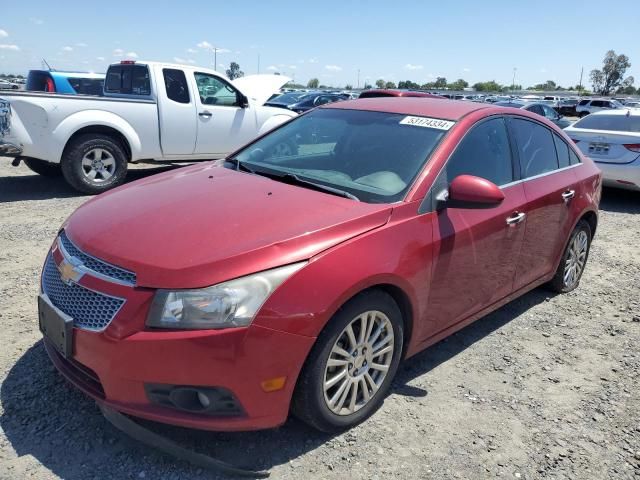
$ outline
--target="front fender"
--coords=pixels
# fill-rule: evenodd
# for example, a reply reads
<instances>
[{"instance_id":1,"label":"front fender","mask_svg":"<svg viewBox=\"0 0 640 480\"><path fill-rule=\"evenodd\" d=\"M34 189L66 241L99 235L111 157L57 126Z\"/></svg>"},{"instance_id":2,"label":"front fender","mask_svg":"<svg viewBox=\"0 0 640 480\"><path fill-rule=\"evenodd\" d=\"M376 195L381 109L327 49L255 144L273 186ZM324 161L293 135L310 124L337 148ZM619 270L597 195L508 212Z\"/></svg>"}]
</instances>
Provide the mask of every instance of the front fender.
<instances>
[{"instance_id":1,"label":"front fender","mask_svg":"<svg viewBox=\"0 0 640 480\"><path fill-rule=\"evenodd\" d=\"M142 150L142 145L139 136L130 123L120 116L111 112L100 110L84 110L68 116L56 126L52 133L52 137L56 139L56 145L58 148L52 156L60 162L65 147L72 135L84 128L89 127L100 126L112 128L122 134L127 141L131 150L132 160L139 158Z\"/></svg>"}]
</instances>

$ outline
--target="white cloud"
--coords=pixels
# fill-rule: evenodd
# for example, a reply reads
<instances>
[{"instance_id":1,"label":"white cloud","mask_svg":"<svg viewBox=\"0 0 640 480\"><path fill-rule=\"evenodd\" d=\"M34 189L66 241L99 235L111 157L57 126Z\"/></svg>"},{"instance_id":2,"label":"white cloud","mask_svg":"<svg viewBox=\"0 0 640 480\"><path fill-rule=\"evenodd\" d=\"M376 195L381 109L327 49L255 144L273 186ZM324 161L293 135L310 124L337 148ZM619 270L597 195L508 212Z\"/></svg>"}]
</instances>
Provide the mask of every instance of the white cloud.
<instances>
[{"instance_id":1,"label":"white cloud","mask_svg":"<svg viewBox=\"0 0 640 480\"><path fill-rule=\"evenodd\" d=\"M44 22L45 21L39 18L31 17L30 16L29 21L32 23L38 25L42 25Z\"/></svg>"},{"instance_id":2,"label":"white cloud","mask_svg":"<svg viewBox=\"0 0 640 480\"><path fill-rule=\"evenodd\" d=\"M225 68L225 65L223 63L219 63L218 66L218 67L223 68Z\"/></svg>"},{"instance_id":3,"label":"white cloud","mask_svg":"<svg viewBox=\"0 0 640 480\"><path fill-rule=\"evenodd\" d=\"M416 65L408 63L409 64L406 64L404 68L408 70L420 70L424 68L422 65Z\"/></svg>"},{"instance_id":4,"label":"white cloud","mask_svg":"<svg viewBox=\"0 0 640 480\"><path fill-rule=\"evenodd\" d=\"M471 70L470 68L466 67L462 69L464 73L465 72L470 72Z\"/></svg>"},{"instance_id":5,"label":"white cloud","mask_svg":"<svg viewBox=\"0 0 640 480\"><path fill-rule=\"evenodd\" d=\"M124 57L131 58L133 59L138 58L138 54L136 52L130 51L125 53L123 49L119 48L113 50L113 56L116 57Z\"/></svg>"},{"instance_id":6,"label":"white cloud","mask_svg":"<svg viewBox=\"0 0 640 480\"><path fill-rule=\"evenodd\" d=\"M179 64L183 64L188 63L188 60L180 57L173 57L174 62L178 63Z\"/></svg>"},{"instance_id":7,"label":"white cloud","mask_svg":"<svg viewBox=\"0 0 640 480\"><path fill-rule=\"evenodd\" d=\"M69 46L66 46L61 49L65 52L69 52L73 51L73 48Z\"/></svg>"},{"instance_id":8,"label":"white cloud","mask_svg":"<svg viewBox=\"0 0 640 480\"><path fill-rule=\"evenodd\" d=\"M213 47L214 46L207 41L203 41L199 43L198 42L197 47L205 49L212 49Z\"/></svg>"},{"instance_id":9,"label":"white cloud","mask_svg":"<svg viewBox=\"0 0 640 480\"><path fill-rule=\"evenodd\" d=\"M0 38L5 38L9 36L8 32L6 30L0 29Z\"/></svg>"},{"instance_id":10,"label":"white cloud","mask_svg":"<svg viewBox=\"0 0 640 480\"><path fill-rule=\"evenodd\" d=\"M316 58L311 58L308 61L308 63L314 64L319 62L318 61Z\"/></svg>"},{"instance_id":11,"label":"white cloud","mask_svg":"<svg viewBox=\"0 0 640 480\"><path fill-rule=\"evenodd\" d=\"M190 53L196 53L196 50L192 48L189 48L185 50L187 51L185 52Z\"/></svg>"},{"instance_id":12,"label":"white cloud","mask_svg":"<svg viewBox=\"0 0 640 480\"><path fill-rule=\"evenodd\" d=\"M340 71L343 69L339 66L335 65L325 65L325 69L331 71Z\"/></svg>"},{"instance_id":13,"label":"white cloud","mask_svg":"<svg viewBox=\"0 0 640 480\"><path fill-rule=\"evenodd\" d=\"M17 45L13 44L0 44L0 50L6 50L19 51L20 49Z\"/></svg>"},{"instance_id":14,"label":"white cloud","mask_svg":"<svg viewBox=\"0 0 640 480\"><path fill-rule=\"evenodd\" d=\"M85 43L83 42L79 42L74 45L77 47L83 48L89 46Z\"/></svg>"},{"instance_id":15,"label":"white cloud","mask_svg":"<svg viewBox=\"0 0 640 480\"><path fill-rule=\"evenodd\" d=\"M271 65L267 67L267 70L276 71L279 69L274 65Z\"/></svg>"},{"instance_id":16,"label":"white cloud","mask_svg":"<svg viewBox=\"0 0 640 480\"><path fill-rule=\"evenodd\" d=\"M105 57L101 56L99 56L95 58L97 59L95 60L101 61L105 61Z\"/></svg>"},{"instance_id":17,"label":"white cloud","mask_svg":"<svg viewBox=\"0 0 640 480\"><path fill-rule=\"evenodd\" d=\"M187 59L187 62L190 64L194 64L197 62L193 59Z\"/></svg>"},{"instance_id":18,"label":"white cloud","mask_svg":"<svg viewBox=\"0 0 640 480\"><path fill-rule=\"evenodd\" d=\"M297 69L297 66L295 65L289 65L289 67L287 68L292 69Z\"/></svg>"},{"instance_id":19,"label":"white cloud","mask_svg":"<svg viewBox=\"0 0 640 480\"><path fill-rule=\"evenodd\" d=\"M540 71L542 73L546 73L547 71L547 69L545 68L541 68Z\"/></svg>"}]
</instances>

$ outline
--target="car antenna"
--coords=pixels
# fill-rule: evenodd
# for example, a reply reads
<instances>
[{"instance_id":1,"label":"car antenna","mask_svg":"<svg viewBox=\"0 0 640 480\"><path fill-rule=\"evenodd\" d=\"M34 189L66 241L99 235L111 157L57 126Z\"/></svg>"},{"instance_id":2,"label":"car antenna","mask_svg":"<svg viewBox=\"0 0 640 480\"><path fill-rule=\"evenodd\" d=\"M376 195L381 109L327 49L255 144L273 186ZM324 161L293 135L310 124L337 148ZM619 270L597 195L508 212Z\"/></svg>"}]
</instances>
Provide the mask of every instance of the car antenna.
<instances>
[{"instance_id":1,"label":"car antenna","mask_svg":"<svg viewBox=\"0 0 640 480\"><path fill-rule=\"evenodd\" d=\"M43 57L42 62L45 66L46 64L47 69L50 71L54 71L56 70L52 68L44 58Z\"/></svg>"}]
</instances>

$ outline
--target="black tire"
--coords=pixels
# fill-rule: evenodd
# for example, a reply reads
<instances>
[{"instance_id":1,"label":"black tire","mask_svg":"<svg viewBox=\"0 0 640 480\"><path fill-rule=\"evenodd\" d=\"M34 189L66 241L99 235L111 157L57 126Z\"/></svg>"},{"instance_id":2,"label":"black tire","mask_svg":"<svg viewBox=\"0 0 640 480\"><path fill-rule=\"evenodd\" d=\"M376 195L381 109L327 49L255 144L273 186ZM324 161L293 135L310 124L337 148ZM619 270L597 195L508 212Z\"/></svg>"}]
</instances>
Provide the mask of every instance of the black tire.
<instances>
[{"instance_id":1,"label":"black tire","mask_svg":"<svg viewBox=\"0 0 640 480\"><path fill-rule=\"evenodd\" d=\"M590 226L585 220L580 220L574 229L565 248L557 270L554 277L547 285L552 290L559 293L566 293L571 291L578 287L587 262L591 244L592 234ZM577 279L569 284L565 280L565 275L568 265L567 263L573 243L580 232L584 232L587 238L586 251L584 259L584 263L577 275Z\"/></svg>"},{"instance_id":2,"label":"black tire","mask_svg":"<svg viewBox=\"0 0 640 480\"><path fill-rule=\"evenodd\" d=\"M62 175L61 167L60 164L48 162L47 161L31 158L24 158L23 160L25 164L29 169L38 174L45 177L58 177Z\"/></svg>"},{"instance_id":3,"label":"black tire","mask_svg":"<svg viewBox=\"0 0 640 480\"><path fill-rule=\"evenodd\" d=\"M98 194L122 184L126 178L128 163L128 158L120 142L109 135L99 134L84 134L73 140L66 148L63 154L61 165L64 178L74 189L87 194ZM86 176L82 163L83 157L94 149L101 149L107 152L114 159L115 167L111 177L106 180L92 180Z\"/></svg>"},{"instance_id":4,"label":"black tire","mask_svg":"<svg viewBox=\"0 0 640 480\"><path fill-rule=\"evenodd\" d=\"M303 367L297 383L292 402L292 413L299 419L318 430L326 432L336 432L353 426L365 420L381 406L395 376L402 354L404 326L401 311L391 296L379 290L372 290L358 295L345 304L332 318L318 337ZM339 415L331 411L325 400L323 385L327 363L332 349L347 326L361 314L368 311L376 311L384 313L389 320L393 330L393 352L388 371L374 395L359 410L347 415Z\"/></svg>"}]
</instances>

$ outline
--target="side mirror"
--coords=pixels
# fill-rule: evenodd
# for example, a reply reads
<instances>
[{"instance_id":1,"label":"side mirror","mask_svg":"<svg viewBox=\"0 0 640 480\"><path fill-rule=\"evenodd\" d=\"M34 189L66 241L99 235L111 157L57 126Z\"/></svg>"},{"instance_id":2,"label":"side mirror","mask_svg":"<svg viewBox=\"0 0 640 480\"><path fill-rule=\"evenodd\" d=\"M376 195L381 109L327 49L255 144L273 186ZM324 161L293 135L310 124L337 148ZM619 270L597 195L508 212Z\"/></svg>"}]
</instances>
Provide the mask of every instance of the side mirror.
<instances>
[{"instance_id":1,"label":"side mirror","mask_svg":"<svg viewBox=\"0 0 640 480\"><path fill-rule=\"evenodd\" d=\"M498 186L486 179L470 175L461 175L453 179L448 190L438 196L438 209L449 208L482 209L492 208L498 205L504 200L505 196Z\"/></svg>"},{"instance_id":2,"label":"side mirror","mask_svg":"<svg viewBox=\"0 0 640 480\"><path fill-rule=\"evenodd\" d=\"M238 102L240 107L243 108L248 108L249 106L249 102L248 98L244 95L239 93L238 96Z\"/></svg>"}]
</instances>

